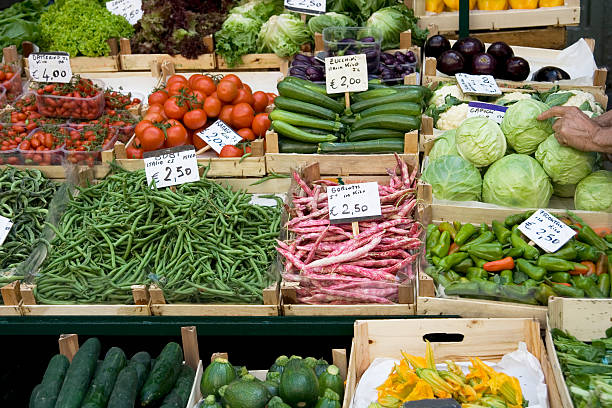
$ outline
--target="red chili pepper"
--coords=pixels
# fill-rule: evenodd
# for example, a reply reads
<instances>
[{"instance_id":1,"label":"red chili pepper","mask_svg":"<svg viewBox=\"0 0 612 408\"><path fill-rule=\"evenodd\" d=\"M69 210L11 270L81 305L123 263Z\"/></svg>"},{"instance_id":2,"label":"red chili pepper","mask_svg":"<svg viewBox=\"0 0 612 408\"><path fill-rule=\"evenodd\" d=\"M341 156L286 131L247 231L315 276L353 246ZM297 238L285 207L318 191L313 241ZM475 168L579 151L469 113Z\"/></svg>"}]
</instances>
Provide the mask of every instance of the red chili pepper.
<instances>
[{"instance_id":1,"label":"red chili pepper","mask_svg":"<svg viewBox=\"0 0 612 408\"><path fill-rule=\"evenodd\" d=\"M499 260L488 262L483 265L483 270L490 272L495 272L505 270L512 270L515 265L514 261L512 257L507 257Z\"/></svg>"}]
</instances>

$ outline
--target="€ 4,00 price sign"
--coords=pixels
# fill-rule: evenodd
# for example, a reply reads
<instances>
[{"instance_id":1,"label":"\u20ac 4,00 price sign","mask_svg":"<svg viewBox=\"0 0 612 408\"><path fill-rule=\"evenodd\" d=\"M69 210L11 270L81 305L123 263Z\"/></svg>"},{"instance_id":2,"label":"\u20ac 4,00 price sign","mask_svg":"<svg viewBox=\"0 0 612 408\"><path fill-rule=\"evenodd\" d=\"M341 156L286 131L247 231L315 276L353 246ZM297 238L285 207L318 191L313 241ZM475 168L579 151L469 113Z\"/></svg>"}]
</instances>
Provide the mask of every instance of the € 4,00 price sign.
<instances>
[{"instance_id":1,"label":"\u20ac 4,00 price sign","mask_svg":"<svg viewBox=\"0 0 612 408\"><path fill-rule=\"evenodd\" d=\"M36 82L46 82L67 83L71 81L72 77L72 72L70 62L69 54L64 52L49 52L45 53L31 53L28 57L28 63L31 79Z\"/></svg>"},{"instance_id":2,"label":"\u20ac 4,00 price sign","mask_svg":"<svg viewBox=\"0 0 612 408\"><path fill-rule=\"evenodd\" d=\"M545 210L539 209L525 221L519 225L518 229L526 236L541 248L547 252L555 252L571 239L575 235L575 231Z\"/></svg>"},{"instance_id":3,"label":"\u20ac 4,00 price sign","mask_svg":"<svg viewBox=\"0 0 612 408\"><path fill-rule=\"evenodd\" d=\"M148 185L152 185L153 180L155 183L155 187L160 188L192 182L200 180L195 150L193 146L187 145L153 151L144 153L144 160L146 177Z\"/></svg>"},{"instance_id":4,"label":"\u20ac 4,00 price sign","mask_svg":"<svg viewBox=\"0 0 612 408\"><path fill-rule=\"evenodd\" d=\"M368 81L367 62L365 53L355 55L329 57L325 58L326 90L328 94L351 92L359 92L368 90Z\"/></svg>"},{"instance_id":5,"label":"\u20ac 4,00 price sign","mask_svg":"<svg viewBox=\"0 0 612 408\"><path fill-rule=\"evenodd\" d=\"M330 220L331 224L348 223L372 219L380 218L382 214L381 212L380 197L378 189L378 183L374 182L362 183L348 184L336 186L330 186L327 191Z\"/></svg>"}]
</instances>

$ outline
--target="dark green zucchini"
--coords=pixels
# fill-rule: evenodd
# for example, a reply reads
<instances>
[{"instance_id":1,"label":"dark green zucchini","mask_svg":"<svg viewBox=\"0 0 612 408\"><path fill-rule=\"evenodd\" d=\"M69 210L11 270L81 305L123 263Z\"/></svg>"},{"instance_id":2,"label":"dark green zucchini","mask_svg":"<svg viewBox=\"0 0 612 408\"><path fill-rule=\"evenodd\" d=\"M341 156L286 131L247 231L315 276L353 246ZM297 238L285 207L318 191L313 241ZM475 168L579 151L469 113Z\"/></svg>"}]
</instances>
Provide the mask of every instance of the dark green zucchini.
<instances>
[{"instance_id":1,"label":"dark green zucchini","mask_svg":"<svg viewBox=\"0 0 612 408\"><path fill-rule=\"evenodd\" d=\"M128 364L128 365L136 370L138 377L138 384L137 391L140 391L151 369L152 364L152 360L148 352L143 351L137 353L133 355Z\"/></svg>"},{"instance_id":2,"label":"dark green zucchini","mask_svg":"<svg viewBox=\"0 0 612 408\"><path fill-rule=\"evenodd\" d=\"M313 143L309 143L301 142L285 138L278 138L279 153L297 153L308 154L317 153L318 145Z\"/></svg>"},{"instance_id":3,"label":"dark green zucchini","mask_svg":"<svg viewBox=\"0 0 612 408\"><path fill-rule=\"evenodd\" d=\"M344 128L344 125L338 121L332 121L319 119L314 117L297 113L287 111L280 109L274 109L269 115L269 119L273 121L279 120L290 124L294 126L298 126L314 128L335 132L339 131Z\"/></svg>"},{"instance_id":4,"label":"dark green zucchini","mask_svg":"<svg viewBox=\"0 0 612 408\"><path fill-rule=\"evenodd\" d=\"M173 387L179 374L183 358L183 352L181 346L174 342L170 342L164 348L157 359L155 365L144 384L140 392L140 400L142 406L150 406L161 400Z\"/></svg>"},{"instance_id":5,"label":"dark green zucchini","mask_svg":"<svg viewBox=\"0 0 612 408\"><path fill-rule=\"evenodd\" d=\"M354 124L357 119L355 116L343 116L340 118L340 122L344 124L344 125L351 126Z\"/></svg>"},{"instance_id":6,"label":"dark green zucchini","mask_svg":"<svg viewBox=\"0 0 612 408\"><path fill-rule=\"evenodd\" d=\"M399 153L403 153L404 147L404 138L400 139L381 139L353 142L346 142L342 143L328 142L320 143L319 146L320 153L391 153L395 152Z\"/></svg>"},{"instance_id":7,"label":"dark green zucchini","mask_svg":"<svg viewBox=\"0 0 612 408\"><path fill-rule=\"evenodd\" d=\"M107 353L105 357L99 373L95 376L81 405L82 408L105 408L116 381L118 374L126 365L126 357L124 351L117 347L112 347Z\"/></svg>"},{"instance_id":8,"label":"dark green zucchini","mask_svg":"<svg viewBox=\"0 0 612 408\"><path fill-rule=\"evenodd\" d=\"M108 408L134 408L138 391L139 377L135 365L143 366L143 364L136 361L135 363L124 368L119 374L114 387L111 393L107 407Z\"/></svg>"},{"instance_id":9,"label":"dark green zucchini","mask_svg":"<svg viewBox=\"0 0 612 408\"><path fill-rule=\"evenodd\" d=\"M423 92L416 89L408 89L406 90L401 90L389 95L363 100L352 105L351 106L351 112L357 113L370 108L381 105L398 102L404 102L423 103ZM369 91L366 92L382 91L383 89L379 90Z\"/></svg>"},{"instance_id":10,"label":"dark green zucchini","mask_svg":"<svg viewBox=\"0 0 612 408\"><path fill-rule=\"evenodd\" d=\"M310 143L316 143L321 142L332 141L338 138L332 134L324 135L318 135L309 133L302 130L294 126L283 121L278 120L274 120L272 123L272 127L279 135L298 141Z\"/></svg>"},{"instance_id":11,"label":"dark green zucchini","mask_svg":"<svg viewBox=\"0 0 612 408\"><path fill-rule=\"evenodd\" d=\"M284 82L288 82L302 87L318 93L322 95L327 95L325 86L319 85L307 80L302 79L297 77L289 76L282 81Z\"/></svg>"},{"instance_id":12,"label":"dark green zucchini","mask_svg":"<svg viewBox=\"0 0 612 408\"><path fill-rule=\"evenodd\" d=\"M433 92L429 87L420 85L412 85L400 84L402 85L397 85L393 86L394 89L405 90L416 90L422 93L423 97L423 100L426 101L432 96Z\"/></svg>"},{"instance_id":13,"label":"dark green zucchini","mask_svg":"<svg viewBox=\"0 0 612 408\"><path fill-rule=\"evenodd\" d=\"M164 399L160 408L185 408L187 404L191 391L195 376L195 371L189 365L183 365L180 370L180 372L175 384L171 391Z\"/></svg>"},{"instance_id":14,"label":"dark green zucchini","mask_svg":"<svg viewBox=\"0 0 612 408\"><path fill-rule=\"evenodd\" d=\"M353 125L352 130L355 131L362 129L375 128L394 130L404 132L408 132L414 130L419 129L421 124L421 116L410 116L391 114L381 114L379 115L371 116L360 119Z\"/></svg>"},{"instance_id":15,"label":"dark green zucchini","mask_svg":"<svg viewBox=\"0 0 612 408\"><path fill-rule=\"evenodd\" d=\"M353 94L352 99L353 103L355 103L363 101L382 97L386 96L390 96L396 94L399 90L385 86L381 86L383 87L378 87L370 89L369 87L368 91Z\"/></svg>"},{"instance_id":16,"label":"dark green zucchini","mask_svg":"<svg viewBox=\"0 0 612 408\"><path fill-rule=\"evenodd\" d=\"M311 90L307 88L285 80L276 85L280 95L305 102L317 105L331 110L337 113L342 113L345 109L345 105L327 96Z\"/></svg>"},{"instance_id":17,"label":"dark green zucchini","mask_svg":"<svg viewBox=\"0 0 612 408\"><path fill-rule=\"evenodd\" d=\"M326 135L330 134L330 132L325 130L312 128L299 126L295 126L299 129L305 132L317 135Z\"/></svg>"},{"instance_id":18,"label":"dark green zucchini","mask_svg":"<svg viewBox=\"0 0 612 408\"><path fill-rule=\"evenodd\" d=\"M56 402L55 408L79 408L87 390L90 382L95 370L101 347L100 341L96 338L90 338L82 345L75 355L70 366L67 371L62 387Z\"/></svg>"},{"instance_id":19,"label":"dark green zucchini","mask_svg":"<svg viewBox=\"0 0 612 408\"><path fill-rule=\"evenodd\" d=\"M36 386L31 395L29 407L32 408L54 408L58 395L60 391L68 369L70 365L70 363L64 355L58 354L52 357L47 367L42 380L40 384Z\"/></svg>"},{"instance_id":20,"label":"dark green zucchini","mask_svg":"<svg viewBox=\"0 0 612 408\"><path fill-rule=\"evenodd\" d=\"M309 115L328 120L338 120L338 114L331 110L314 104L282 96L279 96L274 99L274 105L278 108L287 111Z\"/></svg>"},{"instance_id":21,"label":"dark green zucchini","mask_svg":"<svg viewBox=\"0 0 612 408\"><path fill-rule=\"evenodd\" d=\"M405 133L405 132L393 130L385 129L381 129L370 128L366 129L362 129L351 132L346 138L348 142L358 141L378 139L387 138L403 138Z\"/></svg>"},{"instance_id":22,"label":"dark green zucchini","mask_svg":"<svg viewBox=\"0 0 612 408\"><path fill-rule=\"evenodd\" d=\"M360 118L365 118L371 116L382 114L396 114L410 116L420 116L422 112L422 108L421 104L416 103L412 102L393 102L395 103L390 103L373 107L365 110L359 113Z\"/></svg>"}]
</instances>

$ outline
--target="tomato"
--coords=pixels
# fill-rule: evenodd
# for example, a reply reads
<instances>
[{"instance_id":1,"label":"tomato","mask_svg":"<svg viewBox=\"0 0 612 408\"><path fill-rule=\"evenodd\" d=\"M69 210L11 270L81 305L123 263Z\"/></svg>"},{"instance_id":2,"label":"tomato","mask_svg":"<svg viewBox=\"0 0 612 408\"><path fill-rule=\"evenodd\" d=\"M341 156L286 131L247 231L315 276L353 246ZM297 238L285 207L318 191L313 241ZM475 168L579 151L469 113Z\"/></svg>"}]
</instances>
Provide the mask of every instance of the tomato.
<instances>
[{"instance_id":1,"label":"tomato","mask_svg":"<svg viewBox=\"0 0 612 408\"><path fill-rule=\"evenodd\" d=\"M148 120L143 120L137 124L134 129L134 132L137 138L141 137L145 129L151 126L154 126L152 122Z\"/></svg>"},{"instance_id":2,"label":"tomato","mask_svg":"<svg viewBox=\"0 0 612 408\"><path fill-rule=\"evenodd\" d=\"M166 87L167 91L170 97L177 95L184 94L186 94L190 89L186 83L179 82L177 81Z\"/></svg>"},{"instance_id":3,"label":"tomato","mask_svg":"<svg viewBox=\"0 0 612 408\"><path fill-rule=\"evenodd\" d=\"M248 91L248 92L252 94L253 93L251 88L248 84L244 83L242 83L243 90L244 89Z\"/></svg>"},{"instance_id":4,"label":"tomato","mask_svg":"<svg viewBox=\"0 0 612 408\"><path fill-rule=\"evenodd\" d=\"M204 75L200 74L194 74L190 76L188 80L188 84L191 89L195 89L194 86L195 82L200 79L204 77Z\"/></svg>"},{"instance_id":5,"label":"tomato","mask_svg":"<svg viewBox=\"0 0 612 408\"><path fill-rule=\"evenodd\" d=\"M180 146L187 144L189 139L187 130L179 123L172 123L172 126L165 130L167 135L166 140L164 146L167 148L171 147Z\"/></svg>"},{"instance_id":6,"label":"tomato","mask_svg":"<svg viewBox=\"0 0 612 408\"><path fill-rule=\"evenodd\" d=\"M246 140L250 141L255 140L255 135L253 131L249 128L243 128L237 131L237 133L245 140Z\"/></svg>"},{"instance_id":7,"label":"tomato","mask_svg":"<svg viewBox=\"0 0 612 408\"><path fill-rule=\"evenodd\" d=\"M268 105L269 100L267 94L261 91L258 91L252 94L254 100L253 107L256 113L260 113L265 111L265 110Z\"/></svg>"},{"instance_id":8,"label":"tomato","mask_svg":"<svg viewBox=\"0 0 612 408\"><path fill-rule=\"evenodd\" d=\"M162 90L154 92L148 96L148 103L149 105L158 104L163 104L168 98L168 94L165 90Z\"/></svg>"},{"instance_id":9,"label":"tomato","mask_svg":"<svg viewBox=\"0 0 612 408\"><path fill-rule=\"evenodd\" d=\"M187 95L189 99L189 104L192 109L195 108L202 108L205 100L207 98L206 94L198 90L191 90Z\"/></svg>"},{"instance_id":10,"label":"tomato","mask_svg":"<svg viewBox=\"0 0 612 408\"><path fill-rule=\"evenodd\" d=\"M221 111L218 118L230 126L231 126L231 121L232 113L234 106L232 105L225 105L221 110Z\"/></svg>"},{"instance_id":11,"label":"tomato","mask_svg":"<svg viewBox=\"0 0 612 408\"><path fill-rule=\"evenodd\" d=\"M257 137L264 137L266 132L270 128L271 122L268 113L258 113L254 118L251 126L254 133Z\"/></svg>"},{"instance_id":12,"label":"tomato","mask_svg":"<svg viewBox=\"0 0 612 408\"><path fill-rule=\"evenodd\" d=\"M229 75L225 75L222 79L222 81L228 81L233 83L236 84L237 88L239 89L243 87L243 84L239 77L234 74L227 74Z\"/></svg>"},{"instance_id":13,"label":"tomato","mask_svg":"<svg viewBox=\"0 0 612 408\"><path fill-rule=\"evenodd\" d=\"M126 154L128 159L142 159L143 157L143 149L136 146L140 146L140 141L136 137L133 142L126 150Z\"/></svg>"},{"instance_id":14,"label":"tomato","mask_svg":"<svg viewBox=\"0 0 612 408\"><path fill-rule=\"evenodd\" d=\"M173 83L178 82L182 83L188 86L188 81L184 76L179 74L175 74L168 78L166 82L166 86L168 87L173 84Z\"/></svg>"},{"instance_id":15,"label":"tomato","mask_svg":"<svg viewBox=\"0 0 612 408\"><path fill-rule=\"evenodd\" d=\"M241 103L234 106L231 116L231 124L233 127L238 129L251 127L252 122L254 118L254 111L250 104L245 103Z\"/></svg>"},{"instance_id":16,"label":"tomato","mask_svg":"<svg viewBox=\"0 0 612 408\"><path fill-rule=\"evenodd\" d=\"M147 120L153 123L158 123L163 121L164 119L163 115L159 113L153 112L149 113L147 113L143 118L143 120Z\"/></svg>"},{"instance_id":17,"label":"tomato","mask_svg":"<svg viewBox=\"0 0 612 408\"><path fill-rule=\"evenodd\" d=\"M151 112L163 114L163 104L159 104L155 103L157 104L151 104L147 110L147 113Z\"/></svg>"},{"instance_id":18,"label":"tomato","mask_svg":"<svg viewBox=\"0 0 612 408\"><path fill-rule=\"evenodd\" d=\"M243 155L243 150L235 146L229 145L225 145L227 146L224 146L219 154L219 157L242 157Z\"/></svg>"},{"instance_id":19,"label":"tomato","mask_svg":"<svg viewBox=\"0 0 612 408\"><path fill-rule=\"evenodd\" d=\"M182 118L188 110L187 102L183 99L177 96L173 96L167 100L164 104L164 111L167 117L173 119L182 119Z\"/></svg>"},{"instance_id":20,"label":"tomato","mask_svg":"<svg viewBox=\"0 0 612 408\"><path fill-rule=\"evenodd\" d=\"M219 99L223 102L229 103L237 97L238 93L238 89L237 85L233 82L224 80L221 80L218 85L216 91Z\"/></svg>"},{"instance_id":21,"label":"tomato","mask_svg":"<svg viewBox=\"0 0 612 408\"><path fill-rule=\"evenodd\" d=\"M207 143L196 134L200 132L200 131L204 129L205 128L200 128L202 129L195 130L192 136L192 140L193 144L196 149L196 151L198 151L207 146Z\"/></svg>"},{"instance_id":22,"label":"tomato","mask_svg":"<svg viewBox=\"0 0 612 408\"><path fill-rule=\"evenodd\" d=\"M216 86L213 80L208 76L202 76L193 82L192 88L204 93L209 96L216 91Z\"/></svg>"},{"instance_id":23,"label":"tomato","mask_svg":"<svg viewBox=\"0 0 612 408\"><path fill-rule=\"evenodd\" d=\"M274 99L275 99L277 95L273 93L266 93L266 94L268 97L268 105L272 105L274 103Z\"/></svg>"},{"instance_id":24,"label":"tomato","mask_svg":"<svg viewBox=\"0 0 612 408\"><path fill-rule=\"evenodd\" d=\"M253 105L254 101L252 94L248 91L244 89L239 89L236 98L233 99L232 102L233 105L236 105L240 103L246 103L250 105Z\"/></svg>"},{"instance_id":25,"label":"tomato","mask_svg":"<svg viewBox=\"0 0 612 408\"><path fill-rule=\"evenodd\" d=\"M143 151L150 151L157 150L163 147L165 138L162 130L154 126L150 126L144 130L140 139L139 137Z\"/></svg>"},{"instance_id":26,"label":"tomato","mask_svg":"<svg viewBox=\"0 0 612 408\"><path fill-rule=\"evenodd\" d=\"M183 118L183 122L186 127L190 129L197 129L205 125L207 120L207 116L204 110L200 109L195 109L186 113Z\"/></svg>"},{"instance_id":27,"label":"tomato","mask_svg":"<svg viewBox=\"0 0 612 408\"><path fill-rule=\"evenodd\" d=\"M208 117L214 118L218 117L223 105L221 101L217 98L210 96L205 99L204 106L204 108L205 112Z\"/></svg>"}]
</instances>

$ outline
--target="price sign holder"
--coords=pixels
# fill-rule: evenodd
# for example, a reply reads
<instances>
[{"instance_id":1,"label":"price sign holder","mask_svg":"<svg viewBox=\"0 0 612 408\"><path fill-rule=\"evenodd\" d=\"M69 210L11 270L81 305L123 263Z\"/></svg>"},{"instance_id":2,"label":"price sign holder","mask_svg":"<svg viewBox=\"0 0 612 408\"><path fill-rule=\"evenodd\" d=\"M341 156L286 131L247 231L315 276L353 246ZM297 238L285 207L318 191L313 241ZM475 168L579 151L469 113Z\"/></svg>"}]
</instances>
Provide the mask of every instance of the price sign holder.
<instances>
[{"instance_id":1,"label":"price sign holder","mask_svg":"<svg viewBox=\"0 0 612 408\"><path fill-rule=\"evenodd\" d=\"M208 144L215 152L220 153L224 146L229 145L234 145L242 141L242 137L235 132L231 127L221 120L217 120L211 125L197 134L200 138Z\"/></svg>"},{"instance_id":2,"label":"price sign holder","mask_svg":"<svg viewBox=\"0 0 612 408\"><path fill-rule=\"evenodd\" d=\"M485 117L490 119L501 125L505 113L508 108L507 107L498 105L481 102L473 102L468 102L468 112L467 117Z\"/></svg>"},{"instance_id":3,"label":"price sign holder","mask_svg":"<svg viewBox=\"0 0 612 408\"><path fill-rule=\"evenodd\" d=\"M195 148L191 145L187 145L164 149L143 153L147 182L150 186L155 180L155 187L160 188L188 183L198 181L200 178L197 162Z\"/></svg>"},{"instance_id":4,"label":"price sign holder","mask_svg":"<svg viewBox=\"0 0 612 408\"><path fill-rule=\"evenodd\" d=\"M467 94L485 96L490 96L501 95L502 93L493 76L491 75L472 75L463 73L459 73L454 76L463 93Z\"/></svg>"},{"instance_id":5,"label":"price sign holder","mask_svg":"<svg viewBox=\"0 0 612 408\"><path fill-rule=\"evenodd\" d=\"M0 217L0 246L3 244L7 237L13 225L13 222L9 219L5 217L1 216Z\"/></svg>"},{"instance_id":6,"label":"price sign holder","mask_svg":"<svg viewBox=\"0 0 612 408\"><path fill-rule=\"evenodd\" d=\"M380 218L382 216L380 202L380 196L378 190L378 183L374 182L363 183L347 184L336 186L331 186L327 188L330 223L333 224L352 223L354 236L358 234L358 222L368 220Z\"/></svg>"},{"instance_id":7,"label":"price sign holder","mask_svg":"<svg viewBox=\"0 0 612 408\"><path fill-rule=\"evenodd\" d=\"M28 57L28 63L31 79L36 82L70 83L72 77L72 73L69 54L65 52L46 52L44 53L31 53Z\"/></svg>"},{"instance_id":8,"label":"price sign holder","mask_svg":"<svg viewBox=\"0 0 612 408\"><path fill-rule=\"evenodd\" d=\"M142 4L142 0L112 0L106 2L106 7L109 12L116 15L123 16L131 25L135 25L143 16Z\"/></svg>"},{"instance_id":9,"label":"price sign holder","mask_svg":"<svg viewBox=\"0 0 612 408\"><path fill-rule=\"evenodd\" d=\"M324 14L326 11L326 0L284 0L284 7L289 10L299 13L304 14L315 15Z\"/></svg>"},{"instance_id":10,"label":"price sign holder","mask_svg":"<svg viewBox=\"0 0 612 408\"><path fill-rule=\"evenodd\" d=\"M525 221L519 225L518 229L533 242L545 251L549 253L555 252L569 241L576 233L575 231L545 210L539 209Z\"/></svg>"}]
</instances>

